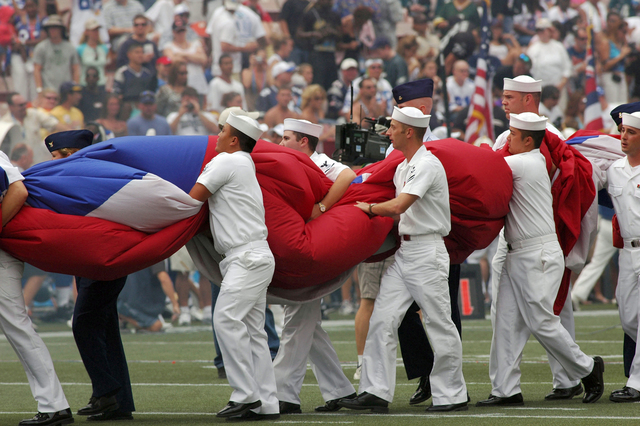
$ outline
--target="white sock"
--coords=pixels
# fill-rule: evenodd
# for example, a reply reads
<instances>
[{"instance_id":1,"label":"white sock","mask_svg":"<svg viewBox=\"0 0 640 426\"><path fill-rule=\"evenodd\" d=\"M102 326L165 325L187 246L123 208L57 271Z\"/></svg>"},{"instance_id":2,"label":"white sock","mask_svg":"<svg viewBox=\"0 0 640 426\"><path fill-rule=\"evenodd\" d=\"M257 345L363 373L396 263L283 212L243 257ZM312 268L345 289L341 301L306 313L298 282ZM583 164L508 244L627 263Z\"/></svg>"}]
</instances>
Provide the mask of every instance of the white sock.
<instances>
[{"instance_id":1,"label":"white sock","mask_svg":"<svg viewBox=\"0 0 640 426\"><path fill-rule=\"evenodd\" d=\"M60 307L67 305L69 302L72 290L72 286L69 286L65 287L57 287L56 290L56 298L57 302Z\"/></svg>"},{"instance_id":2,"label":"white sock","mask_svg":"<svg viewBox=\"0 0 640 426\"><path fill-rule=\"evenodd\" d=\"M362 365L363 361L363 355L358 355L358 366Z\"/></svg>"},{"instance_id":3,"label":"white sock","mask_svg":"<svg viewBox=\"0 0 640 426\"><path fill-rule=\"evenodd\" d=\"M190 312L190 308L187 306L181 306L180 309L181 313L185 314L189 314Z\"/></svg>"},{"instance_id":4,"label":"white sock","mask_svg":"<svg viewBox=\"0 0 640 426\"><path fill-rule=\"evenodd\" d=\"M212 311L211 306L205 306L202 310L203 318L208 319L206 318L211 318L212 314Z\"/></svg>"}]
</instances>

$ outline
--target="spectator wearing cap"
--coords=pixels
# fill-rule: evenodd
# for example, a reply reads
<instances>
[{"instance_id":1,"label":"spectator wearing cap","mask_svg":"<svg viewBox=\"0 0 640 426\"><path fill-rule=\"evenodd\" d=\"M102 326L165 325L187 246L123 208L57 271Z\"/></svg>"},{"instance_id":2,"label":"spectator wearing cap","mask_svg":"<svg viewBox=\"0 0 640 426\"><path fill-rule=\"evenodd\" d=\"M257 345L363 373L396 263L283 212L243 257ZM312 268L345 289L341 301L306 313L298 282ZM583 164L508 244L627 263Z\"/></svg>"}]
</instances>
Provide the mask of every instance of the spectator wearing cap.
<instances>
[{"instance_id":1,"label":"spectator wearing cap","mask_svg":"<svg viewBox=\"0 0 640 426\"><path fill-rule=\"evenodd\" d=\"M101 0L72 0L71 15L69 26L69 41L77 48L81 43L81 39L86 29L86 22L92 20L97 20L99 27L99 34L101 42L105 44L109 42L109 35L104 22L103 3Z\"/></svg>"},{"instance_id":2,"label":"spectator wearing cap","mask_svg":"<svg viewBox=\"0 0 640 426\"><path fill-rule=\"evenodd\" d=\"M81 130L84 126L84 115L77 107L79 104L82 97L82 86L79 85L72 82L65 82L60 87L60 93L61 101L59 105L52 109L50 114L60 122L66 125L69 129L76 130Z\"/></svg>"},{"instance_id":3,"label":"spectator wearing cap","mask_svg":"<svg viewBox=\"0 0 640 426\"><path fill-rule=\"evenodd\" d=\"M51 154L53 160L65 158L82 149L91 145L93 141L93 132L83 129L81 130L76 130L54 133L48 136L45 139L44 143Z\"/></svg>"},{"instance_id":4,"label":"spectator wearing cap","mask_svg":"<svg viewBox=\"0 0 640 426\"><path fill-rule=\"evenodd\" d=\"M42 20L38 12L38 6L36 0L27 0L24 4L24 12L17 17L14 25L17 36L14 41L12 48L11 59L11 75L14 87L17 91L29 101L34 102L37 98L34 74L33 54L35 45L45 39L45 33L42 29Z\"/></svg>"},{"instance_id":5,"label":"spectator wearing cap","mask_svg":"<svg viewBox=\"0 0 640 426\"><path fill-rule=\"evenodd\" d=\"M273 127L284 122L285 118L294 118L296 119L300 117L291 107L293 96L290 88L285 86L285 87L280 88L276 96L277 104L271 108L265 113L263 122L269 127Z\"/></svg>"},{"instance_id":6,"label":"spectator wearing cap","mask_svg":"<svg viewBox=\"0 0 640 426\"><path fill-rule=\"evenodd\" d=\"M374 56L383 59L384 63L384 71L386 74L386 78L393 88L397 85L402 84L408 81L409 73L407 64L403 58L393 49L389 40L383 37L379 37L372 47L371 50Z\"/></svg>"},{"instance_id":7,"label":"spectator wearing cap","mask_svg":"<svg viewBox=\"0 0 640 426\"><path fill-rule=\"evenodd\" d=\"M207 99L209 110L220 112L224 109L221 102L225 94L232 92L240 94L242 98L242 106L245 110L247 108L244 96L244 86L239 81L232 79L233 65L233 60L231 56L227 54L220 55L219 65L221 71L220 75L215 77L209 84Z\"/></svg>"},{"instance_id":8,"label":"spectator wearing cap","mask_svg":"<svg viewBox=\"0 0 640 426\"><path fill-rule=\"evenodd\" d=\"M122 96L125 118L130 111L142 92L147 91L155 92L157 87L157 78L154 72L143 66L144 60L144 46L138 43L134 43L129 46L127 54L128 60L128 64L119 68L114 75L113 92Z\"/></svg>"},{"instance_id":9,"label":"spectator wearing cap","mask_svg":"<svg viewBox=\"0 0 640 426\"><path fill-rule=\"evenodd\" d=\"M186 63L188 72L187 85L195 88L203 101L205 99L208 91L208 84L205 75L204 67L207 65L208 61L204 48L200 39L189 41L186 38L187 26L174 23L172 27L173 33L173 40L166 44L162 53L173 61L178 61Z\"/></svg>"},{"instance_id":10,"label":"spectator wearing cap","mask_svg":"<svg viewBox=\"0 0 640 426\"><path fill-rule=\"evenodd\" d=\"M157 107L154 93L150 91L144 91L140 96L138 106L140 113L138 116L131 118L127 121L128 136L163 135L171 135L171 129L166 119L156 113Z\"/></svg>"},{"instance_id":11,"label":"spectator wearing cap","mask_svg":"<svg viewBox=\"0 0 640 426\"><path fill-rule=\"evenodd\" d=\"M128 60L127 53L130 46L135 44L139 44L143 46L143 66L155 73L155 62L160 56L157 45L153 41L148 39L147 35L149 32L149 21L144 14L137 14L133 20L133 33L125 39L121 44L117 53L116 66L119 68L128 64Z\"/></svg>"},{"instance_id":12,"label":"spectator wearing cap","mask_svg":"<svg viewBox=\"0 0 640 426\"><path fill-rule=\"evenodd\" d=\"M78 107L84 116L85 123L87 123L99 119L106 100L107 93L104 86L98 84L99 76L99 72L97 68L91 66L86 69L85 78L86 83L82 88L82 97L78 106Z\"/></svg>"},{"instance_id":13,"label":"spectator wearing cap","mask_svg":"<svg viewBox=\"0 0 640 426\"><path fill-rule=\"evenodd\" d=\"M156 72L158 83L158 89L167 84L168 80L169 73L172 62L167 56L162 56L156 60Z\"/></svg>"},{"instance_id":14,"label":"spectator wearing cap","mask_svg":"<svg viewBox=\"0 0 640 426\"><path fill-rule=\"evenodd\" d=\"M34 156L33 163L36 164L50 159L50 154L42 142L41 129L44 129L50 132L68 130L67 126L59 122L56 118L41 110L34 108L27 108L27 101L23 96L15 92L7 94L7 99L9 110L5 115L0 118L0 122L13 124L20 130L16 132L8 132L2 141L0 149L8 155L17 144L24 143L33 150Z\"/></svg>"},{"instance_id":15,"label":"spectator wearing cap","mask_svg":"<svg viewBox=\"0 0 640 426\"><path fill-rule=\"evenodd\" d=\"M177 26L183 26L186 28L186 32L185 36L187 41L192 42L196 40L200 40L200 35L189 25L191 13L186 1L183 2L174 6L173 13L173 22L169 25L167 29L163 31L157 43L159 49L163 50L168 43L172 40L174 36L172 27L174 23Z\"/></svg>"},{"instance_id":16,"label":"spectator wearing cap","mask_svg":"<svg viewBox=\"0 0 640 426\"><path fill-rule=\"evenodd\" d=\"M342 35L341 20L340 15L332 10L332 0L317 0L302 16L302 23L297 29L297 33L295 37L307 40L310 44L309 62L312 66L314 70L314 83L319 84L327 91L332 83L337 77L337 69L335 55L340 46L339 45Z\"/></svg>"},{"instance_id":17,"label":"spectator wearing cap","mask_svg":"<svg viewBox=\"0 0 640 426\"><path fill-rule=\"evenodd\" d=\"M262 112L266 112L277 104L276 96L278 92L281 88L286 86L289 87L291 83L291 79L295 68L291 63L281 62L272 67L271 76L273 80L273 84L262 90L256 104L256 109Z\"/></svg>"},{"instance_id":18,"label":"spectator wearing cap","mask_svg":"<svg viewBox=\"0 0 640 426\"><path fill-rule=\"evenodd\" d=\"M552 38L551 29L553 25L548 19L544 18L536 21L536 32L538 36L538 41L532 43L527 50L527 55L531 58L533 65L531 71L532 76L543 81L545 85L555 85L566 99L566 92L565 87L573 69L572 64L566 49L562 43Z\"/></svg>"},{"instance_id":19,"label":"spectator wearing cap","mask_svg":"<svg viewBox=\"0 0 640 426\"><path fill-rule=\"evenodd\" d=\"M103 12L105 23L112 45L112 51L117 52L120 46L130 34L134 33L133 18L144 13L144 8L137 0L116 0L108 2L104 5Z\"/></svg>"},{"instance_id":20,"label":"spectator wearing cap","mask_svg":"<svg viewBox=\"0 0 640 426\"><path fill-rule=\"evenodd\" d=\"M58 88L66 81L80 82L80 68L79 59L76 50L71 43L64 39L65 28L61 18L57 15L50 15L43 24L43 26L49 37L37 44L34 53L34 75L37 93L41 93L44 87Z\"/></svg>"},{"instance_id":21,"label":"spectator wearing cap","mask_svg":"<svg viewBox=\"0 0 640 426\"><path fill-rule=\"evenodd\" d=\"M379 59L368 59L365 63L366 72L364 76L360 76L353 81L354 95L354 99L358 96L360 83L363 78L370 77L376 81L376 86L377 90L376 95L376 101L379 102L383 101L387 104L384 113L386 115L390 114L393 108L393 100L392 87L388 81L382 76L383 68L383 60L378 58ZM345 99L343 107L341 112L343 116L349 119L352 102L350 94Z\"/></svg>"},{"instance_id":22,"label":"spectator wearing cap","mask_svg":"<svg viewBox=\"0 0 640 426\"><path fill-rule=\"evenodd\" d=\"M179 110L168 115L167 120L170 126L172 134L177 135L209 135L218 133L217 121L214 115L208 112L202 110L198 93L193 87L186 87L183 91L181 97L181 104Z\"/></svg>"},{"instance_id":23,"label":"spectator wearing cap","mask_svg":"<svg viewBox=\"0 0 640 426\"><path fill-rule=\"evenodd\" d=\"M99 31L101 26L96 19L88 19L85 24L85 32L77 49L81 67L80 84L86 84L85 78L88 67L93 67L98 70L99 75L97 85L106 86L105 67L108 61L108 47L101 42Z\"/></svg>"},{"instance_id":24,"label":"spectator wearing cap","mask_svg":"<svg viewBox=\"0 0 640 426\"><path fill-rule=\"evenodd\" d=\"M356 60L351 58L348 58L343 60L340 66L340 71L339 78L333 82L327 93L328 103L327 118L336 119L340 116L340 111L341 111L345 101L345 97L349 96L350 89L352 82L358 77L358 64Z\"/></svg>"},{"instance_id":25,"label":"spectator wearing cap","mask_svg":"<svg viewBox=\"0 0 640 426\"><path fill-rule=\"evenodd\" d=\"M449 99L449 110L454 116L468 106L469 106L471 99L475 92L475 84L469 77L469 64L463 60L459 60L454 63L453 70L453 75L449 76L446 81L447 88Z\"/></svg>"}]
</instances>

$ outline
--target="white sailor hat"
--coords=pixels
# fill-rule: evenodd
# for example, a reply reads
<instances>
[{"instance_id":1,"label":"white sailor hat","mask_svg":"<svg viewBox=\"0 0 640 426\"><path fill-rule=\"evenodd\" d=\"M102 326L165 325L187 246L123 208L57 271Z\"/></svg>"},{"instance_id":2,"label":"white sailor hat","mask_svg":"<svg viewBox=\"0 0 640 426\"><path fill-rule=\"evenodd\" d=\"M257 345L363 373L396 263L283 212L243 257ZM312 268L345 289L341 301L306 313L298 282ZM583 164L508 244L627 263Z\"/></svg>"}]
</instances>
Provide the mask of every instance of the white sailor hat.
<instances>
[{"instance_id":1,"label":"white sailor hat","mask_svg":"<svg viewBox=\"0 0 640 426\"><path fill-rule=\"evenodd\" d=\"M504 85L503 90L507 90L519 92L530 93L541 92L542 84L541 86L542 80L536 80L529 76L525 75L521 75L512 79L508 78L504 78Z\"/></svg>"},{"instance_id":2,"label":"white sailor hat","mask_svg":"<svg viewBox=\"0 0 640 426\"><path fill-rule=\"evenodd\" d=\"M518 114L510 113L510 120L509 124L510 126L520 130L535 131L541 131L546 129L546 125L548 118L544 116L540 116L537 114L529 112Z\"/></svg>"},{"instance_id":3,"label":"white sailor hat","mask_svg":"<svg viewBox=\"0 0 640 426\"><path fill-rule=\"evenodd\" d=\"M392 115L392 119L404 124L414 127L421 128L428 128L430 119L431 116L423 114L422 111L417 108L413 107L409 107L399 108L394 105L394 110Z\"/></svg>"},{"instance_id":4,"label":"white sailor hat","mask_svg":"<svg viewBox=\"0 0 640 426\"><path fill-rule=\"evenodd\" d=\"M319 137L322 131L323 127L317 124L314 124L307 120L301 120L288 118L284 120L284 131L289 131L298 132L303 134L312 136Z\"/></svg>"},{"instance_id":5,"label":"white sailor hat","mask_svg":"<svg viewBox=\"0 0 640 426\"><path fill-rule=\"evenodd\" d=\"M247 116L243 115L236 115L232 112L226 120L227 124L256 141L259 139L263 132L260 128L258 123L253 119Z\"/></svg>"},{"instance_id":6,"label":"white sailor hat","mask_svg":"<svg viewBox=\"0 0 640 426\"><path fill-rule=\"evenodd\" d=\"M623 126L628 126L640 129L640 112L634 112L630 114L628 113L622 113L622 122Z\"/></svg>"},{"instance_id":7,"label":"white sailor hat","mask_svg":"<svg viewBox=\"0 0 640 426\"><path fill-rule=\"evenodd\" d=\"M255 120L259 118L260 113L256 111L257 112L245 112L242 108L238 107L229 107L222 111L218 118L218 122L219 126L224 126L228 118L230 113L232 113L238 116L244 115L249 117Z\"/></svg>"}]
</instances>

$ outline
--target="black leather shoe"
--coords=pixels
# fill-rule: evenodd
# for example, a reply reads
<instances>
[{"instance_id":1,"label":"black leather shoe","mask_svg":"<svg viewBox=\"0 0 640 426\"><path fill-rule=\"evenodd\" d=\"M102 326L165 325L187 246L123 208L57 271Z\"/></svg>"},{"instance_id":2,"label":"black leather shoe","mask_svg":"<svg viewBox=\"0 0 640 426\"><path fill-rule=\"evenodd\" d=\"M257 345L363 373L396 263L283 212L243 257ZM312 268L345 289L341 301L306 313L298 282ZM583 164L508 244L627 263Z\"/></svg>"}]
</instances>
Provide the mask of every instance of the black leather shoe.
<instances>
[{"instance_id":1,"label":"black leather shoe","mask_svg":"<svg viewBox=\"0 0 640 426\"><path fill-rule=\"evenodd\" d=\"M600 399L604 391L604 382L603 378L604 366L604 362L602 358L597 356L592 359L594 359L594 366L592 372L587 376L582 379L585 393L582 402L585 403L594 403Z\"/></svg>"},{"instance_id":2,"label":"black leather shoe","mask_svg":"<svg viewBox=\"0 0 640 426\"><path fill-rule=\"evenodd\" d=\"M114 411L104 412L100 414L89 416L86 421L112 421L129 420L133 420L132 412Z\"/></svg>"},{"instance_id":3,"label":"black leather shoe","mask_svg":"<svg viewBox=\"0 0 640 426\"><path fill-rule=\"evenodd\" d=\"M269 414L260 414L249 410L242 415L229 417L225 421L232 422L239 422L254 421L271 420L275 420L281 417L279 413Z\"/></svg>"},{"instance_id":4,"label":"black leather shoe","mask_svg":"<svg viewBox=\"0 0 640 426\"><path fill-rule=\"evenodd\" d=\"M640 391L630 387L625 386L623 389L616 390L611 393L610 398L609 396L610 401L617 402L633 402L640 401Z\"/></svg>"},{"instance_id":5,"label":"black leather shoe","mask_svg":"<svg viewBox=\"0 0 640 426\"><path fill-rule=\"evenodd\" d=\"M282 414L298 414L302 413L300 404L290 403L291 402L280 401L279 404L279 413Z\"/></svg>"},{"instance_id":6,"label":"black leather shoe","mask_svg":"<svg viewBox=\"0 0 640 426\"><path fill-rule=\"evenodd\" d=\"M476 404L476 407L481 407L504 406L520 406L524 405L522 393L518 393L509 397L498 397L491 394L487 400L478 401Z\"/></svg>"},{"instance_id":7,"label":"black leather shoe","mask_svg":"<svg viewBox=\"0 0 640 426\"><path fill-rule=\"evenodd\" d=\"M219 411L215 416L225 418L223 417L241 416L252 409L257 408L261 406L261 401L258 400L252 403L248 403L244 404L229 401L226 407Z\"/></svg>"},{"instance_id":8,"label":"black leather shoe","mask_svg":"<svg viewBox=\"0 0 640 426\"><path fill-rule=\"evenodd\" d=\"M581 383L575 386L570 388L554 388L551 393L547 394L544 399L548 401L555 400L564 400L571 399L575 396L581 395L583 393L583 389Z\"/></svg>"},{"instance_id":9,"label":"black leather shoe","mask_svg":"<svg viewBox=\"0 0 640 426\"><path fill-rule=\"evenodd\" d=\"M432 405L428 407L425 411L430 412L438 412L461 411L468 411L468 402L462 402L462 403L443 405L438 405L436 406Z\"/></svg>"},{"instance_id":10,"label":"black leather shoe","mask_svg":"<svg viewBox=\"0 0 640 426\"><path fill-rule=\"evenodd\" d=\"M78 410L77 414L85 416L94 415L102 413L109 411L116 411L119 407L115 396L105 397L101 397L97 398L92 396L88 404L84 407Z\"/></svg>"},{"instance_id":11,"label":"black leather shoe","mask_svg":"<svg viewBox=\"0 0 640 426\"><path fill-rule=\"evenodd\" d=\"M44 426L46 425L51 426L55 426L69 424L74 422L71 410L69 408L67 409L52 413L46 413L38 412L33 418L20 421L19 426L26 426L35 425Z\"/></svg>"},{"instance_id":12,"label":"black leather shoe","mask_svg":"<svg viewBox=\"0 0 640 426\"><path fill-rule=\"evenodd\" d=\"M326 401L325 405L316 407L315 410L317 412L334 412L340 410L341 407L337 404L342 400L353 399L357 397L357 393L353 393L353 394L340 398L332 400Z\"/></svg>"},{"instance_id":13,"label":"black leather shoe","mask_svg":"<svg viewBox=\"0 0 640 426\"><path fill-rule=\"evenodd\" d=\"M370 410L375 413L388 413L388 401L366 392L364 392L354 398L350 399L343 399L338 402L338 406L356 410Z\"/></svg>"},{"instance_id":14,"label":"black leather shoe","mask_svg":"<svg viewBox=\"0 0 640 426\"><path fill-rule=\"evenodd\" d=\"M225 379L227 378L226 371L224 367L221 367L217 369L217 375L219 379Z\"/></svg>"},{"instance_id":15,"label":"black leather shoe","mask_svg":"<svg viewBox=\"0 0 640 426\"><path fill-rule=\"evenodd\" d=\"M422 376L420 379L419 384L417 389L410 399L409 402L410 405L416 405L426 401L431 397L431 393L429 376Z\"/></svg>"}]
</instances>

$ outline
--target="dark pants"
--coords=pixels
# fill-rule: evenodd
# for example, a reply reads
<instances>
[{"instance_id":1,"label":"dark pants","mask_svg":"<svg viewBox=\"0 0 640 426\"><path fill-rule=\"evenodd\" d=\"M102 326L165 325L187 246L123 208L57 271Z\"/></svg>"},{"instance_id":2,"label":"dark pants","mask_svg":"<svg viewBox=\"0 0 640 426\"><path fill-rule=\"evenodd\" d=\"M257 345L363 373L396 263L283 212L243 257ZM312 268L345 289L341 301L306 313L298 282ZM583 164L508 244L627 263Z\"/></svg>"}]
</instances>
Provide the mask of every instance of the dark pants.
<instances>
[{"instance_id":1,"label":"dark pants","mask_svg":"<svg viewBox=\"0 0 640 426\"><path fill-rule=\"evenodd\" d=\"M271 310L267 306L265 313L265 330L267 334L269 347L272 360L275 358L279 349L280 341L275 328L274 316ZM214 364L217 369L224 367L224 364L222 356L218 343L214 326L213 335L216 353L216 357L214 359ZM217 301L218 295L220 291L220 287L212 283L212 316ZM213 324L213 317L212 322Z\"/></svg>"},{"instance_id":2,"label":"dark pants","mask_svg":"<svg viewBox=\"0 0 640 426\"><path fill-rule=\"evenodd\" d=\"M83 362L92 383L92 397L115 396L119 405L119 411L126 412L131 412L135 410L128 368L120 334L117 307L117 299L126 282L126 276L112 281L97 281L84 278L76 277L78 293L73 316L73 332L76 343Z\"/></svg>"},{"instance_id":3,"label":"dark pants","mask_svg":"<svg viewBox=\"0 0 640 426\"><path fill-rule=\"evenodd\" d=\"M433 367L434 358L434 354L428 339L422 322L418 313L420 309L415 301L408 310L398 330L398 336L403 360L408 379L411 380L420 377L429 375ZM458 304L458 300L460 273L460 264L451 264L449 272L449 291L451 302L451 317L461 336L461 319Z\"/></svg>"},{"instance_id":4,"label":"dark pants","mask_svg":"<svg viewBox=\"0 0 640 426\"><path fill-rule=\"evenodd\" d=\"M623 349L623 353L624 373L627 378L630 376L630 369L634 359L636 352L636 342L630 336L625 333L624 336Z\"/></svg>"},{"instance_id":5,"label":"dark pants","mask_svg":"<svg viewBox=\"0 0 640 426\"><path fill-rule=\"evenodd\" d=\"M313 83L321 85L327 92L330 89L332 84L337 78L338 67L335 62L335 52L325 52L311 51L309 58L310 65L313 67Z\"/></svg>"}]
</instances>

